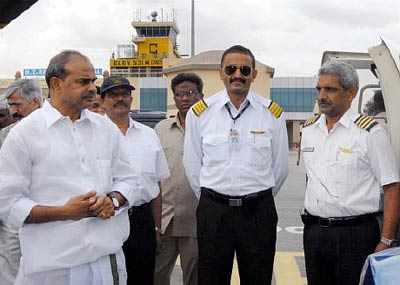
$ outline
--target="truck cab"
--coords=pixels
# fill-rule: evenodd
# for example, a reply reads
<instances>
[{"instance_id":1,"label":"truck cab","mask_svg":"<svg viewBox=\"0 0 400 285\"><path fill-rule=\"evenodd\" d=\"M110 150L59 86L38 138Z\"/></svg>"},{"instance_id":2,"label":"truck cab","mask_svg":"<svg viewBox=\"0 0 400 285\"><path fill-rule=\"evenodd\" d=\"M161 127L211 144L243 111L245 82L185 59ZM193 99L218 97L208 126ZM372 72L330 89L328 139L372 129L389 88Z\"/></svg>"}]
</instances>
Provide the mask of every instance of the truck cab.
<instances>
[{"instance_id":1,"label":"truck cab","mask_svg":"<svg viewBox=\"0 0 400 285\"><path fill-rule=\"evenodd\" d=\"M372 104L374 95L380 92L382 93L385 112L380 112L374 115L376 119L386 127L390 136L392 145L394 147L397 159L400 163L400 68L400 63L399 52L389 46L382 40L381 44L369 48L367 53L353 52L327 51L323 53L321 64L333 59L343 61L348 63L355 67L360 79L360 88L357 96L353 101L352 108L356 109L359 113L366 113L368 106Z\"/></svg>"}]
</instances>

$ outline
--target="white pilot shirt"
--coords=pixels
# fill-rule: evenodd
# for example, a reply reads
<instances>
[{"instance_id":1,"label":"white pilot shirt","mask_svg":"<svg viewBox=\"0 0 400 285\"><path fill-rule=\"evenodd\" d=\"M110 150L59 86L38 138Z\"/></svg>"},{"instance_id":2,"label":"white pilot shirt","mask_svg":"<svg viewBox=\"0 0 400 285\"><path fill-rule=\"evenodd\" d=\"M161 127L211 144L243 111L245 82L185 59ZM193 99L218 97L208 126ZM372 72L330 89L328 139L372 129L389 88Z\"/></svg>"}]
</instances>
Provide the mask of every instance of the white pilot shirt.
<instances>
[{"instance_id":1,"label":"white pilot shirt","mask_svg":"<svg viewBox=\"0 0 400 285\"><path fill-rule=\"evenodd\" d=\"M322 217L337 217L358 215L375 212L382 210L381 200L382 186L399 181L399 169L387 134L384 128L378 124L368 131L357 126L354 122L360 115L349 109L340 119L329 132L326 125L326 118L324 114L313 124L303 128L302 133L301 151L308 178L305 196L305 208L310 214Z\"/></svg>"},{"instance_id":2,"label":"white pilot shirt","mask_svg":"<svg viewBox=\"0 0 400 285\"><path fill-rule=\"evenodd\" d=\"M257 95L250 91L238 111L230 101L228 93L224 90L204 100L209 107L197 117L191 109L188 113L186 119L184 154L183 161L187 177L196 196L200 197L200 187L206 187L225 195L238 196L254 193L271 188L274 195L278 192L288 174L288 143L285 119L283 112L277 120L267 108L271 101ZM224 105L228 102L233 117L239 114L249 101L249 106L234 123ZM235 130L233 136L231 129Z\"/></svg>"},{"instance_id":3,"label":"white pilot shirt","mask_svg":"<svg viewBox=\"0 0 400 285\"><path fill-rule=\"evenodd\" d=\"M124 137L125 151L128 155L129 161L136 174L140 177L140 186L144 188L141 190L146 192L146 202L149 202L155 198L156 198L160 191L158 183L159 183L161 179L167 179L170 175L166 159L158 137L153 129L129 118L129 127Z\"/></svg>"}]
</instances>

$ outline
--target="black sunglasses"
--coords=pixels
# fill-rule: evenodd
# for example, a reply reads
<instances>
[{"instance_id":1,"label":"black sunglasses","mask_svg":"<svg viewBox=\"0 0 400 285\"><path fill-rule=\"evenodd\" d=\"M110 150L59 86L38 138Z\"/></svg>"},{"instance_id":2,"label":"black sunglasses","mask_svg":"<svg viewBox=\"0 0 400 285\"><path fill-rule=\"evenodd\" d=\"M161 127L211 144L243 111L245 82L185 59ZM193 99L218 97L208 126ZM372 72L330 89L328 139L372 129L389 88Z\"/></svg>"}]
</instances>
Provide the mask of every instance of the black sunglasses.
<instances>
[{"instance_id":1,"label":"black sunglasses","mask_svg":"<svg viewBox=\"0 0 400 285\"><path fill-rule=\"evenodd\" d=\"M243 65L239 66L233 65L229 65L224 68L224 70L225 74L229 76L230 76L235 73L237 69L240 69L241 74L246 77L250 75L251 71L251 67L249 66Z\"/></svg>"}]
</instances>

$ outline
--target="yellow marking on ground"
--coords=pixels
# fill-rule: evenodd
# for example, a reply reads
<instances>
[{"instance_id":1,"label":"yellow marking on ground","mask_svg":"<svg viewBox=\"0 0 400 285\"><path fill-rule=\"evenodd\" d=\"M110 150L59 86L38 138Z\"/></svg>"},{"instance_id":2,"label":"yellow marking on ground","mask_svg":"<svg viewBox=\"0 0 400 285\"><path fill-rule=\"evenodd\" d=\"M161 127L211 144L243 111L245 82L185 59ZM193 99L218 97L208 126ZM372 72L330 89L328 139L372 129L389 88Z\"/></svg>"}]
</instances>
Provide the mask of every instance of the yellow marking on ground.
<instances>
[{"instance_id":1,"label":"yellow marking on ground","mask_svg":"<svg viewBox=\"0 0 400 285\"><path fill-rule=\"evenodd\" d=\"M275 285L306 285L307 283L306 278L302 277L300 270L296 261L296 257L304 257L304 252L285 252L281 251L275 253L274 272ZM232 272L231 285L240 285L240 281L239 276L237 262L235 256ZM176 264L180 266L180 261L179 256Z\"/></svg>"},{"instance_id":2,"label":"yellow marking on ground","mask_svg":"<svg viewBox=\"0 0 400 285\"><path fill-rule=\"evenodd\" d=\"M307 284L306 278L302 277L300 270L296 261L296 257L303 257L305 253L301 252L276 252L274 266L274 277L276 285L303 285ZM237 263L235 258L232 272L231 285L240 285L240 281L238 271Z\"/></svg>"},{"instance_id":3,"label":"yellow marking on ground","mask_svg":"<svg viewBox=\"0 0 400 285\"><path fill-rule=\"evenodd\" d=\"M305 253L301 252L276 252L274 266L274 273L276 285L302 285L307 284L306 278L302 277L298 265L296 261L296 257L303 257Z\"/></svg>"}]
</instances>

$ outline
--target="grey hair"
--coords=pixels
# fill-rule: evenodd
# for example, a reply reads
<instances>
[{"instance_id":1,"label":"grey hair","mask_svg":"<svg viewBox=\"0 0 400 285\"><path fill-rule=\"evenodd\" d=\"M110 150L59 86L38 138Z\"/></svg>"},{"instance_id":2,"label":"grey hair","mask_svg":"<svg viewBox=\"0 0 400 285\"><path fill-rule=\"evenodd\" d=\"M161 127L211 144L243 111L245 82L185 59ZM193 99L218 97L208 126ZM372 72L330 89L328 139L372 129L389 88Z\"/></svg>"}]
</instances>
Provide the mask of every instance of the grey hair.
<instances>
[{"instance_id":1,"label":"grey hair","mask_svg":"<svg viewBox=\"0 0 400 285\"><path fill-rule=\"evenodd\" d=\"M333 75L338 77L339 83L342 87L346 90L354 88L358 91L359 85L359 80L358 75L355 69L352 65L341 61L334 60L330 60L322 65L318 72L318 78L322 75Z\"/></svg>"},{"instance_id":2,"label":"grey hair","mask_svg":"<svg viewBox=\"0 0 400 285\"><path fill-rule=\"evenodd\" d=\"M64 50L55 56L51 59L48 66L46 70L45 79L50 91L50 80L52 77L56 77L62 79L66 79L64 78L68 75L68 71L65 69L65 65L70 61L71 57L76 56L82 57L83 58L89 61L89 59L81 53L75 50Z\"/></svg>"},{"instance_id":3,"label":"grey hair","mask_svg":"<svg viewBox=\"0 0 400 285\"><path fill-rule=\"evenodd\" d=\"M8 109L8 105L6 101L7 100L0 100L0 110Z\"/></svg>"},{"instance_id":4,"label":"grey hair","mask_svg":"<svg viewBox=\"0 0 400 285\"><path fill-rule=\"evenodd\" d=\"M21 79L15 81L9 85L5 92L5 98L8 99L14 92L19 91L20 91L20 95L30 102L35 98L37 98L41 107L43 100L42 89L37 81L32 79Z\"/></svg>"}]
</instances>

